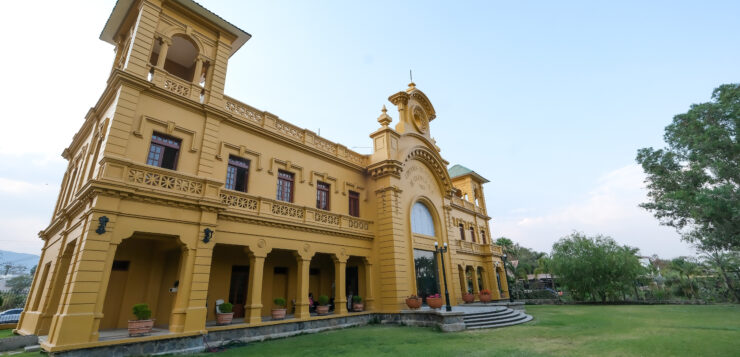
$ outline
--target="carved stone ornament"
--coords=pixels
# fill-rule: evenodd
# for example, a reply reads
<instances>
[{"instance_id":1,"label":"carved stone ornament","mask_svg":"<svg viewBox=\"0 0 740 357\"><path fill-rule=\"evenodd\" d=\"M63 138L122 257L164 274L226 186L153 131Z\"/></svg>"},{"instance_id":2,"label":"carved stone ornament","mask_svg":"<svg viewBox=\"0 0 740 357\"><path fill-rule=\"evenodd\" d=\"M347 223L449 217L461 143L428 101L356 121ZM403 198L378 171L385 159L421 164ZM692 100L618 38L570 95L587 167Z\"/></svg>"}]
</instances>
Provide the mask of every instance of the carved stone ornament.
<instances>
[{"instance_id":1,"label":"carved stone ornament","mask_svg":"<svg viewBox=\"0 0 740 357\"><path fill-rule=\"evenodd\" d=\"M257 246L260 248L264 248L266 245L266 241L263 239L259 239L257 243Z\"/></svg>"},{"instance_id":2,"label":"carved stone ornament","mask_svg":"<svg viewBox=\"0 0 740 357\"><path fill-rule=\"evenodd\" d=\"M109 221L108 217L104 216L102 216L98 218L98 220L99 224L97 230L96 228L96 233L100 235L104 234L106 231L106 226Z\"/></svg>"},{"instance_id":3,"label":"carved stone ornament","mask_svg":"<svg viewBox=\"0 0 740 357\"><path fill-rule=\"evenodd\" d=\"M307 243L303 245L303 251L307 253L309 251L310 247L311 246Z\"/></svg>"},{"instance_id":4,"label":"carved stone ornament","mask_svg":"<svg viewBox=\"0 0 740 357\"><path fill-rule=\"evenodd\" d=\"M392 119L387 113L387 110L384 104L382 110L382 114L378 117L377 121L384 127L389 127L387 126L391 123Z\"/></svg>"},{"instance_id":5,"label":"carved stone ornament","mask_svg":"<svg viewBox=\"0 0 740 357\"><path fill-rule=\"evenodd\" d=\"M209 228L205 228L204 231L204 236L203 241L204 243L208 243L212 238L214 231Z\"/></svg>"}]
</instances>

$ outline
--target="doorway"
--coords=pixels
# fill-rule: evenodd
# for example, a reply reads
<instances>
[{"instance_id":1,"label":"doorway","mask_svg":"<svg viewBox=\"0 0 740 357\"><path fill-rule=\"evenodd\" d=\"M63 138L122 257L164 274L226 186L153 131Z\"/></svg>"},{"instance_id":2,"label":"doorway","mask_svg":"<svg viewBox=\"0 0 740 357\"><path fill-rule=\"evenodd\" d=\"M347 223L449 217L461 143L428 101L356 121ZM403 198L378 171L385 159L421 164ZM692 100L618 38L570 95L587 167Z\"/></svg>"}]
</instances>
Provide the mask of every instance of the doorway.
<instances>
[{"instance_id":1,"label":"doorway","mask_svg":"<svg viewBox=\"0 0 740 357\"><path fill-rule=\"evenodd\" d=\"M434 253L435 252L416 249L414 249L414 257L417 291L417 295L422 298L425 303L426 301L426 297L432 295L440 293L437 263Z\"/></svg>"},{"instance_id":2,"label":"doorway","mask_svg":"<svg viewBox=\"0 0 740 357\"><path fill-rule=\"evenodd\" d=\"M232 266L229 296L229 301L233 306L233 317L238 318L243 318L244 314L248 287L249 266L236 265Z\"/></svg>"}]
</instances>

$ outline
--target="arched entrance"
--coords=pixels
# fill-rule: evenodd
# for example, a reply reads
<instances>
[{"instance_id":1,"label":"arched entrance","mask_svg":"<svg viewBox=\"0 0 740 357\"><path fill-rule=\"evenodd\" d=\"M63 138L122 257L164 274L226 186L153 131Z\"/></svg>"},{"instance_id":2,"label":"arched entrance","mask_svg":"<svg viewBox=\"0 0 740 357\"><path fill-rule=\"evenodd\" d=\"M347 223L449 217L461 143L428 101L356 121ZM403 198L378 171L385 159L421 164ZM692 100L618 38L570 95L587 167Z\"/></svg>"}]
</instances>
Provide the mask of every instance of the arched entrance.
<instances>
[{"instance_id":1,"label":"arched entrance","mask_svg":"<svg viewBox=\"0 0 740 357\"><path fill-rule=\"evenodd\" d=\"M132 305L139 303L147 303L152 313L152 317L155 321L155 326L167 328L170 321L179 283L181 254L183 246L177 237L138 233L130 238L124 239L117 249L112 266L103 309L103 317L100 323L100 329L114 329L127 327L127 321L132 318Z\"/></svg>"},{"instance_id":2,"label":"arched entrance","mask_svg":"<svg viewBox=\"0 0 740 357\"><path fill-rule=\"evenodd\" d=\"M440 284L439 269L434 251L414 248L413 252L416 287L416 294L425 301L427 296L440 294ZM436 234L435 221L427 205L419 201L412 206L411 213L411 230L413 235L428 239L436 240Z\"/></svg>"}]
</instances>

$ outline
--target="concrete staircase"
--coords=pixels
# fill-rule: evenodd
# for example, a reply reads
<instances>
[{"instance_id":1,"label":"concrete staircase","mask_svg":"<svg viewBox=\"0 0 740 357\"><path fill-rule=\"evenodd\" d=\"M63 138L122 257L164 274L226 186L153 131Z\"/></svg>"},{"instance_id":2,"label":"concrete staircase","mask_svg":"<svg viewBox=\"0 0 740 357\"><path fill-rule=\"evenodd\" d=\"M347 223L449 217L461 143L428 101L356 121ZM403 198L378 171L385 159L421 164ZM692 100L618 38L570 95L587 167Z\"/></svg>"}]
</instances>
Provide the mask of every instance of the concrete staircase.
<instances>
[{"instance_id":1,"label":"concrete staircase","mask_svg":"<svg viewBox=\"0 0 740 357\"><path fill-rule=\"evenodd\" d=\"M463 316L466 328L467 329L497 328L519 324L527 322L533 319L532 316L526 314L522 311L518 310L514 310L506 307L498 307L489 311L481 312L466 312Z\"/></svg>"}]
</instances>

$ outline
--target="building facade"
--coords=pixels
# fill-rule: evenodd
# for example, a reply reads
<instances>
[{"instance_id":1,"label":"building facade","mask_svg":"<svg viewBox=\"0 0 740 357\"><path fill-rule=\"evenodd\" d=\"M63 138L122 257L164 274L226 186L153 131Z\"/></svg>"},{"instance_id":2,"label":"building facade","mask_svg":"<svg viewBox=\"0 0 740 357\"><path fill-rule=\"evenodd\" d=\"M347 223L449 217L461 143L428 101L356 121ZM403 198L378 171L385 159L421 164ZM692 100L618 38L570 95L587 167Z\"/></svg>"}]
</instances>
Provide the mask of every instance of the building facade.
<instances>
[{"instance_id":1,"label":"building facade","mask_svg":"<svg viewBox=\"0 0 740 357\"><path fill-rule=\"evenodd\" d=\"M462 293L491 289L494 299L509 298L499 246L492 244L483 188L485 178L459 165L449 168L429 132L436 112L427 96L413 84L389 97L395 122L383 107L376 131L370 134L374 153L365 156L223 94L229 59L251 36L190 0L118 0L100 38L116 47L116 54L106 88L63 154L69 163L50 225L40 233L44 246L28 300L16 332L45 336L41 347L50 352L101 345L100 331L125 328L134 303L148 303L157 325L176 337L207 333L217 299L233 302L237 327L259 326L270 313L274 297L286 298L292 321L312 319L309 296L331 296L336 317L348 314L347 301L357 294L363 298L366 311L396 313L405 308L406 296L443 293L442 258L452 305L462 303ZM434 255L435 243L449 246L448 254Z\"/></svg>"}]
</instances>

